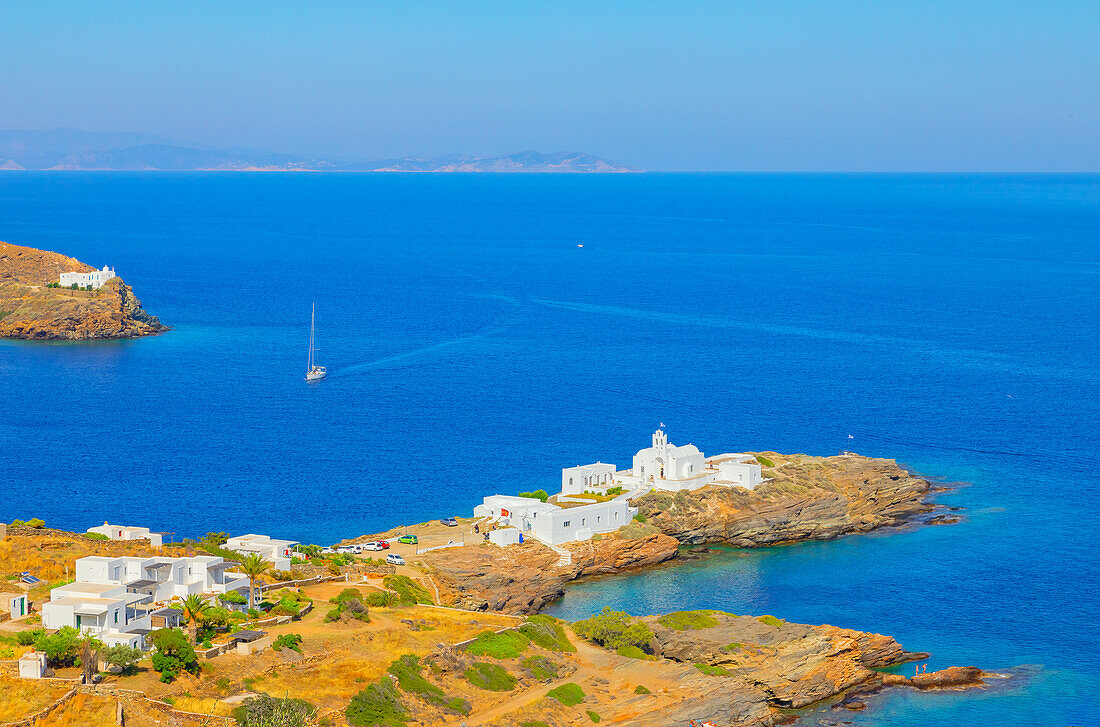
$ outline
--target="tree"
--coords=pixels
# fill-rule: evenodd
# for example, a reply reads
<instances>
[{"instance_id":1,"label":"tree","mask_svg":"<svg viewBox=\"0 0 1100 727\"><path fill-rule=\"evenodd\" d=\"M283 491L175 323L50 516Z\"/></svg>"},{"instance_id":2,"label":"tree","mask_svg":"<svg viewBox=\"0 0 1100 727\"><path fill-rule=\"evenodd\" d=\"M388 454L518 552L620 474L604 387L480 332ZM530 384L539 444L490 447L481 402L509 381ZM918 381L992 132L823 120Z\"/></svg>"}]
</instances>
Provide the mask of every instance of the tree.
<instances>
[{"instance_id":1,"label":"tree","mask_svg":"<svg viewBox=\"0 0 1100 727\"><path fill-rule=\"evenodd\" d=\"M266 561L258 553L252 553L241 559L239 567L241 571L249 578L250 587L249 596L249 608L253 607L255 603L255 589L257 579L266 572L271 569L272 564Z\"/></svg>"},{"instance_id":2,"label":"tree","mask_svg":"<svg viewBox=\"0 0 1100 727\"><path fill-rule=\"evenodd\" d=\"M53 666L70 666L74 664L80 652L82 638L80 633L75 627L63 626L57 633L50 635L43 633L35 640L35 649L45 653L49 664Z\"/></svg>"},{"instance_id":3,"label":"tree","mask_svg":"<svg viewBox=\"0 0 1100 727\"><path fill-rule=\"evenodd\" d=\"M131 674L135 671L137 663L142 659L143 653L141 649L123 644L118 644L110 647L102 647L99 651L99 656L102 661L110 666L119 668L124 675Z\"/></svg>"},{"instance_id":4,"label":"tree","mask_svg":"<svg viewBox=\"0 0 1100 727\"><path fill-rule=\"evenodd\" d=\"M182 601L183 615L188 624L188 635L191 640L195 641L197 637L198 624L202 620L205 613L209 609L209 605L199 594L192 594Z\"/></svg>"},{"instance_id":5,"label":"tree","mask_svg":"<svg viewBox=\"0 0 1100 727\"><path fill-rule=\"evenodd\" d=\"M152 632L150 636L155 648L152 658L152 667L161 674L161 681L167 683L184 671L194 674L199 673L199 664L194 648L182 631L171 628L164 628Z\"/></svg>"}]
</instances>

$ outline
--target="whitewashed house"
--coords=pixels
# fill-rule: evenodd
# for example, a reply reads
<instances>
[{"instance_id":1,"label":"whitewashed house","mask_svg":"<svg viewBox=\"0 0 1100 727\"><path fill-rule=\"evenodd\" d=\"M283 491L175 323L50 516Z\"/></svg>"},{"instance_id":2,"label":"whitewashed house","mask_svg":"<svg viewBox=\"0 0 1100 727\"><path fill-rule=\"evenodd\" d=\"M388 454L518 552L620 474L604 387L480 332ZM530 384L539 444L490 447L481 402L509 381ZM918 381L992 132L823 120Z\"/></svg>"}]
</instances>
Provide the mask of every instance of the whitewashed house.
<instances>
[{"instance_id":1,"label":"whitewashed house","mask_svg":"<svg viewBox=\"0 0 1100 727\"><path fill-rule=\"evenodd\" d=\"M561 493L567 495L581 494L587 491L598 494L603 494L609 488L615 486L615 477L616 467L612 464L597 462L597 463L562 469L562 482Z\"/></svg>"},{"instance_id":2,"label":"whitewashed house","mask_svg":"<svg viewBox=\"0 0 1100 727\"><path fill-rule=\"evenodd\" d=\"M707 458L692 444L677 446L670 444L663 430L659 429L652 435L652 446L641 450L634 456L632 469L615 473L616 483L632 488L650 488L673 491L694 490L709 484L744 487L751 489L764 482L760 466L751 455L729 453Z\"/></svg>"},{"instance_id":3,"label":"whitewashed house","mask_svg":"<svg viewBox=\"0 0 1100 727\"><path fill-rule=\"evenodd\" d=\"M256 553L266 560L273 563L276 569L287 570L291 568L294 546L299 545L298 541L273 539L265 535L247 534L229 538L224 547L230 550L247 553Z\"/></svg>"},{"instance_id":4,"label":"whitewashed house","mask_svg":"<svg viewBox=\"0 0 1100 727\"><path fill-rule=\"evenodd\" d=\"M101 534L112 540L121 540L125 541L136 540L149 540L152 547L159 548L163 546L163 539L160 533L151 532L149 528L133 526L125 526L111 525L106 522L101 526L96 526L88 529L87 532Z\"/></svg>"},{"instance_id":5,"label":"whitewashed house","mask_svg":"<svg viewBox=\"0 0 1100 727\"><path fill-rule=\"evenodd\" d=\"M114 270L105 265L102 269L90 272L73 272L61 273L59 276L59 285L62 287L71 287L74 283L80 287L86 287L90 286L94 289L98 289L109 280L117 277Z\"/></svg>"},{"instance_id":6,"label":"whitewashed house","mask_svg":"<svg viewBox=\"0 0 1100 727\"><path fill-rule=\"evenodd\" d=\"M26 593L10 592L0 593L0 616L6 616L12 619L18 619L28 615L30 612L29 601Z\"/></svg>"},{"instance_id":7,"label":"whitewashed house","mask_svg":"<svg viewBox=\"0 0 1100 727\"><path fill-rule=\"evenodd\" d=\"M521 533L532 536L547 544L556 545L566 542L590 539L594 534L613 532L630 521L636 511L629 507L625 497L599 503L582 504L576 503L544 503L536 499L514 496L494 495L484 498L483 503L475 508L474 516L491 518L497 525L517 528Z\"/></svg>"},{"instance_id":8,"label":"whitewashed house","mask_svg":"<svg viewBox=\"0 0 1100 727\"><path fill-rule=\"evenodd\" d=\"M24 654L18 659L18 671L20 678L29 679L40 679L44 677L46 673L47 663L47 656L45 652L32 651Z\"/></svg>"},{"instance_id":9,"label":"whitewashed house","mask_svg":"<svg viewBox=\"0 0 1100 727\"><path fill-rule=\"evenodd\" d=\"M58 629L65 626L74 627L83 632L92 634L108 646L122 644L138 648L144 648L144 636L151 631L148 604L152 596L129 592L125 585L76 582L52 589L50 601L42 606L42 625L49 629Z\"/></svg>"}]
</instances>

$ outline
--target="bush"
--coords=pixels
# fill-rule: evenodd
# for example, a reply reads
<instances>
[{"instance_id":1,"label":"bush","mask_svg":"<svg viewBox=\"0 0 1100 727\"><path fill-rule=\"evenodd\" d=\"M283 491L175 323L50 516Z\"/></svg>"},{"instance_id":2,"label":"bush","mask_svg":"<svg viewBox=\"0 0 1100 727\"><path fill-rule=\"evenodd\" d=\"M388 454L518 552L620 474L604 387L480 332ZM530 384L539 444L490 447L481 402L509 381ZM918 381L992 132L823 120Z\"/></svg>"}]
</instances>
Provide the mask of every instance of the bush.
<instances>
[{"instance_id":1,"label":"bush","mask_svg":"<svg viewBox=\"0 0 1100 727\"><path fill-rule=\"evenodd\" d=\"M530 720L522 723L519 727L550 727L547 722L536 720Z\"/></svg>"},{"instance_id":2,"label":"bush","mask_svg":"<svg viewBox=\"0 0 1100 727\"><path fill-rule=\"evenodd\" d=\"M601 613L572 624L572 628L578 636L612 650L632 645L647 653L652 636L651 630L642 622L621 611L614 611L609 607L604 607Z\"/></svg>"},{"instance_id":3,"label":"bush","mask_svg":"<svg viewBox=\"0 0 1100 727\"><path fill-rule=\"evenodd\" d=\"M653 525L645 522L632 521L618 528L617 534L624 540L637 540L661 532L660 529Z\"/></svg>"},{"instance_id":4,"label":"bush","mask_svg":"<svg viewBox=\"0 0 1100 727\"><path fill-rule=\"evenodd\" d=\"M279 652L283 648L287 648L302 654L300 646L303 638L298 634L288 633L279 635L272 645L272 648Z\"/></svg>"},{"instance_id":5,"label":"bush","mask_svg":"<svg viewBox=\"0 0 1100 727\"><path fill-rule=\"evenodd\" d=\"M582 702L585 696L583 691L580 686L573 682L569 682L549 691L546 695L558 701L565 706L574 706Z\"/></svg>"},{"instance_id":6,"label":"bush","mask_svg":"<svg viewBox=\"0 0 1100 727\"><path fill-rule=\"evenodd\" d=\"M103 647L98 650L100 659L111 666L119 668L124 675L132 674L135 670L137 663L144 657L143 650L123 644L119 644L108 647Z\"/></svg>"},{"instance_id":7,"label":"bush","mask_svg":"<svg viewBox=\"0 0 1100 727\"><path fill-rule=\"evenodd\" d=\"M330 599L330 602L338 605L350 599L356 599L362 601L363 595L357 588L345 588L336 596Z\"/></svg>"},{"instance_id":8,"label":"bush","mask_svg":"<svg viewBox=\"0 0 1100 727\"><path fill-rule=\"evenodd\" d=\"M349 724L355 727L404 727L408 718L405 708L400 699L397 689L392 680L384 678L382 681L369 685L354 696L345 711L345 715Z\"/></svg>"},{"instance_id":9,"label":"bush","mask_svg":"<svg viewBox=\"0 0 1100 727\"><path fill-rule=\"evenodd\" d=\"M466 649L467 653L476 656L489 656L496 659L505 659L518 657L530 645L530 639L518 631L504 631L497 633L490 631L482 631Z\"/></svg>"},{"instance_id":10,"label":"bush","mask_svg":"<svg viewBox=\"0 0 1100 727\"><path fill-rule=\"evenodd\" d=\"M782 626L785 622L782 620L770 615L764 615L757 618L757 621L764 624L776 627Z\"/></svg>"},{"instance_id":11,"label":"bush","mask_svg":"<svg viewBox=\"0 0 1100 727\"><path fill-rule=\"evenodd\" d=\"M593 723L598 723L602 720L599 714L592 710L586 710L586 713Z\"/></svg>"},{"instance_id":12,"label":"bush","mask_svg":"<svg viewBox=\"0 0 1100 727\"><path fill-rule=\"evenodd\" d=\"M35 649L46 654L48 665L60 667L73 666L80 654L82 637L79 631L75 627L64 626L53 635L46 635L44 631L40 631L35 639L34 644Z\"/></svg>"},{"instance_id":13,"label":"bush","mask_svg":"<svg viewBox=\"0 0 1100 727\"><path fill-rule=\"evenodd\" d=\"M183 671L198 675L199 671L198 659L194 649L183 632L178 629L164 628L152 632L150 636L155 648L152 658L153 669L161 674L161 682L169 683Z\"/></svg>"},{"instance_id":14,"label":"bush","mask_svg":"<svg viewBox=\"0 0 1100 727\"><path fill-rule=\"evenodd\" d=\"M334 608L327 612L324 618L324 622L334 622L340 620L342 613L341 608Z\"/></svg>"},{"instance_id":15,"label":"bush","mask_svg":"<svg viewBox=\"0 0 1100 727\"><path fill-rule=\"evenodd\" d=\"M723 668L701 663L696 663L695 666L698 670L704 674L711 676L730 676L730 672L729 672Z\"/></svg>"},{"instance_id":16,"label":"bush","mask_svg":"<svg viewBox=\"0 0 1100 727\"><path fill-rule=\"evenodd\" d=\"M97 541L106 541L110 539L106 535L99 533L82 533L83 537L90 540Z\"/></svg>"},{"instance_id":17,"label":"bush","mask_svg":"<svg viewBox=\"0 0 1100 727\"><path fill-rule=\"evenodd\" d=\"M24 631L20 631L15 634L15 638L17 643L22 646L30 646L36 643L38 638L45 635L45 630L41 628Z\"/></svg>"},{"instance_id":18,"label":"bush","mask_svg":"<svg viewBox=\"0 0 1100 727\"><path fill-rule=\"evenodd\" d=\"M760 465L764 467L771 468L775 468L775 463L771 460L765 457L757 455L755 458Z\"/></svg>"},{"instance_id":19,"label":"bush","mask_svg":"<svg viewBox=\"0 0 1100 727\"><path fill-rule=\"evenodd\" d=\"M658 618L658 623L668 628L679 631L698 630L717 626L719 622L711 616L715 611L701 610L692 611L677 611L666 614Z\"/></svg>"},{"instance_id":20,"label":"bush","mask_svg":"<svg viewBox=\"0 0 1100 727\"><path fill-rule=\"evenodd\" d=\"M465 670L464 676L473 685L489 691L509 691L515 688L517 680L500 665L482 662L476 662Z\"/></svg>"},{"instance_id":21,"label":"bush","mask_svg":"<svg viewBox=\"0 0 1100 727\"><path fill-rule=\"evenodd\" d=\"M414 605L418 603L434 604L430 594L423 585L408 576L391 574L384 577L383 586L397 593L401 603L407 605Z\"/></svg>"},{"instance_id":22,"label":"bush","mask_svg":"<svg viewBox=\"0 0 1100 727\"><path fill-rule=\"evenodd\" d=\"M287 698L281 699L262 694L247 700L232 711L232 717L236 720L239 727L303 727L306 723L306 718L316 713L313 705L304 700Z\"/></svg>"},{"instance_id":23,"label":"bush","mask_svg":"<svg viewBox=\"0 0 1100 727\"><path fill-rule=\"evenodd\" d=\"M634 691L635 694L644 695L651 694L651 690L646 687L642 685L637 685Z\"/></svg>"},{"instance_id":24,"label":"bush","mask_svg":"<svg viewBox=\"0 0 1100 727\"><path fill-rule=\"evenodd\" d=\"M618 655L634 659L643 659L647 657L647 654L638 647L633 645L627 645L617 648L616 652Z\"/></svg>"},{"instance_id":25,"label":"bush","mask_svg":"<svg viewBox=\"0 0 1100 727\"><path fill-rule=\"evenodd\" d=\"M562 652L575 652L576 648L569 640L565 633L560 621L549 616L539 614L528 617L525 623L518 628L520 632L538 646L548 650Z\"/></svg>"},{"instance_id":26,"label":"bush","mask_svg":"<svg viewBox=\"0 0 1100 727\"><path fill-rule=\"evenodd\" d=\"M388 607L396 605L400 600L398 595L394 593L386 591L374 591L369 593L362 599L365 604L370 607Z\"/></svg>"},{"instance_id":27,"label":"bush","mask_svg":"<svg viewBox=\"0 0 1100 727\"><path fill-rule=\"evenodd\" d=\"M639 512L634 516L633 520L640 523L646 523L646 518L643 514Z\"/></svg>"},{"instance_id":28,"label":"bush","mask_svg":"<svg viewBox=\"0 0 1100 727\"><path fill-rule=\"evenodd\" d=\"M230 591L218 596L218 600L225 604L233 604L242 605L247 603L247 598L238 591Z\"/></svg>"},{"instance_id":29,"label":"bush","mask_svg":"<svg viewBox=\"0 0 1100 727\"><path fill-rule=\"evenodd\" d=\"M534 679L541 681L547 681L558 677L559 665L545 656L537 655L524 659L521 664L525 671Z\"/></svg>"},{"instance_id":30,"label":"bush","mask_svg":"<svg viewBox=\"0 0 1100 727\"><path fill-rule=\"evenodd\" d=\"M522 492L518 493L518 496L528 498L537 499L545 503L549 498L549 494L543 488L532 492Z\"/></svg>"},{"instance_id":31,"label":"bush","mask_svg":"<svg viewBox=\"0 0 1100 727\"><path fill-rule=\"evenodd\" d=\"M399 688L404 691L418 696L425 701L450 711L456 712L465 716L469 714L471 707L469 703L460 698L447 697L442 688L428 681L422 674L422 668L418 656L407 654L391 663L387 670L397 681Z\"/></svg>"},{"instance_id":32,"label":"bush","mask_svg":"<svg viewBox=\"0 0 1100 727\"><path fill-rule=\"evenodd\" d=\"M727 653L731 653L739 651L743 649L743 644L736 642L732 642L720 648L720 651Z\"/></svg>"},{"instance_id":33,"label":"bush","mask_svg":"<svg viewBox=\"0 0 1100 727\"><path fill-rule=\"evenodd\" d=\"M37 518L32 518L25 523L26 527L35 529L39 529L44 528L45 524L44 520Z\"/></svg>"}]
</instances>

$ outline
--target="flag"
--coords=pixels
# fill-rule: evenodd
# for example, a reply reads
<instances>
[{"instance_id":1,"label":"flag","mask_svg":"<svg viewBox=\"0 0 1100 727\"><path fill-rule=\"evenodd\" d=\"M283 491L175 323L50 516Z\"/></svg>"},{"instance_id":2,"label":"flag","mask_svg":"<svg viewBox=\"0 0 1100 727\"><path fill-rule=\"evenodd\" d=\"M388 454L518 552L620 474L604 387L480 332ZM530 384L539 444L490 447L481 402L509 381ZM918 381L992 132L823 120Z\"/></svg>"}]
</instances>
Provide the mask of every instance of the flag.
<instances>
[{"instance_id":1,"label":"flag","mask_svg":"<svg viewBox=\"0 0 1100 727\"><path fill-rule=\"evenodd\" d=\"M665 426L663 422L661 422L659 426L661 427L659 428L664 428L664 426Z\"/></svg>"}]
</instances>

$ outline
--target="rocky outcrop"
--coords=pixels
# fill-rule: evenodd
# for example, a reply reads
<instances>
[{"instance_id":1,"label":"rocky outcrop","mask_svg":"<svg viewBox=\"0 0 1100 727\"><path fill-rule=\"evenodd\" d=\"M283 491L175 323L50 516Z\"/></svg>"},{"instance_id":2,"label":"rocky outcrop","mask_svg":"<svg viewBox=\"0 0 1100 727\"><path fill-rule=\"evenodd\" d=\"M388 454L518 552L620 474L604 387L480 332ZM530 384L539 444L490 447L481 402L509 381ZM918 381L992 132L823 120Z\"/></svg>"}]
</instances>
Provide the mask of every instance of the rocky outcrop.
<instances>
[{"instance_id":1,"label":"rocky outcrop","mask_svg":"<svg viewBox=\"0 0 1100 727\"><path fill-rule=\"evenodd\" d=\"M921 673L909 678L899 674L889 674L883 675L883 685L888 686L907 686L923 690L948 689L966 689L985 685L985 678L991 676L979 668L971 666L965 667L952 666L938 671Z\"/></svg>"},{"instance_id":2,"label":"rocky outcrop","mask_svg":"<svg viewBox=\"0 0 1100 727\"><path fill-rule=\"evenodd\" d=\"M168 330L158 319L145 311L129 286L119 278L114 278L94 292L47 287L63 272L87 272L93 269L77 260L59 254L0 242L0 337L30 340L80 340L130 338L152 335Z\"/></svg>"},{"instance_id":3,"label":"rocky outcrop","mask_svg":"<svg viewBox=\"0 0 1100 727\"><path fill-rule=\"evenodd\" d=\"M574 561L568 566L557 566L558 554L535 540L503 548L488 543L428 552L423 558L446 603L467 609L522 614L534 613L562 596L566 582L585 576L614 573L627 569L655 564L675 557L679 543L673 538L657 533L635 539L607 536L600 540L569 544Z\"/></svg>"},{"instance_id":4,"label":"rocky outcrop","mask_svg":"<svg viewBox=\"0 0 1100 727\"><path fill-rule=\"evenodd\" d=\"M769 481L753 490L712 485L693 492L652 492L633 501L648 522L684 543L697 544L719 542L741 547L752 547L807 540L829 540L849 533L866 532L877 528L900 525L914 516L935 508L925 500L935 489L926 481L900 468L894 460L848 455L825 457L768 453L756 455L764 466L763 474Z\"/></svg>"}]
</instances>

